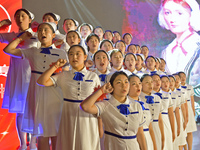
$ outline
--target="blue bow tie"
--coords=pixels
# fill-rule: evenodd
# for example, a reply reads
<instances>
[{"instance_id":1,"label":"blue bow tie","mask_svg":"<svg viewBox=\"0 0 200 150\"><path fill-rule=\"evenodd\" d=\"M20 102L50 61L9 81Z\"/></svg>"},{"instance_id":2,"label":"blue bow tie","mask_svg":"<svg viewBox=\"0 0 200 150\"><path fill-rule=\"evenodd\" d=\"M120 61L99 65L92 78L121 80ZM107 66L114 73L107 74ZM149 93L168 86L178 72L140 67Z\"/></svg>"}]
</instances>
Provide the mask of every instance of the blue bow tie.
<instances>
[{"instance_id":1,"label":"blue bow tie","mask_svg":"<svg viewBox=\"0 0 200 150\"><path fill-rule=\"evenodd\" d=\"M176 89L179 91L181 91L181 89L179 88Z\"/></svg>"},{"instance_id":2,"label":"blue bow tie","mask_svg":"<svg viewBox=\"0 0 200 150\"><path fill-rule=\"evenodd\" d=\"M83 76L83 74L79 72L76 72L74 73L75 75L73 79L74 80L79 81L83 81L84 74Z\"/></svg>"},{"instance_id":3,"label":"blue bow tie","mask_svg":"<svg viewBox=\"0 0 200 150\"><path fill-rule=\"evenodd\" d=\"M145 96L146 100L146 103L151 104L153 104L155 102L153 101L154 97L152 96Z\"/></svg>"},{"instance_id":4,"label":"blue bow tie","mask_svg":"<svg viewBox=\"0 0 200 150\"><path fill-rule=\"evenodd\" d=\"M145 110L144 103L145 102L139 101L138 101L140 104L143 110Z\"/></svg>"},{"instance_id":5,"label":"blue bow tie","mask_svg":"<svg viewBox=\"0 0 200 150\"><path fill-rule=\"evenodd\" d=\"M157 95L162 99L162 93L153 93Z\"/></svg>"},{"instance_id":6,"label":"blue bow tie","mask_svg":"<svg viewBox=\"0 0 200 150\"><path fill-rule=\"evenodd\" d=\"M129 115L130 113L128 107L130 107L130 105L128 104L121 104L116 107L119 109L120 109L120 113L124 115Z\"/></svg>"},{"instance_id":7,"label":"blue bow tie","mask_svg":"<svg viewBox=\"0 0 200 150\"><path fill-rule=\"evenodd\" d=\"M186 86L180 86L185 89L188 87Z\"/></svg>"},{"instance_id":8,"label":"blue bow tie","mask_svg":"<svg viewBox=\"0 0 200 150\"><path fill-rule=\"evenodd\" d=\"M101 74L100 76L99 74L99 78L100 78L102 82L105 82L106 74Z\"/></svg>"},{"instance_id":9,"label":"blue bow tie","mask_svg":"<svg viewBox=\"0 0 200 150\"><path fill-rule=\"evenodd\" d=\"M48 47L46 48L40 48L43 50L39 53L50 54L51 54L50 49L52 49L52 47Z\"/></svg>"},{"instance_id":10,"label":"blue bow tie","mask_svg":"<svg viewBox=\"0 0 200 150\"><path fill-rule=\"evenodd\" d=\"M151 75L156 74L158 72L156 71L151 71Z\"/></svg>"}]
</instances>

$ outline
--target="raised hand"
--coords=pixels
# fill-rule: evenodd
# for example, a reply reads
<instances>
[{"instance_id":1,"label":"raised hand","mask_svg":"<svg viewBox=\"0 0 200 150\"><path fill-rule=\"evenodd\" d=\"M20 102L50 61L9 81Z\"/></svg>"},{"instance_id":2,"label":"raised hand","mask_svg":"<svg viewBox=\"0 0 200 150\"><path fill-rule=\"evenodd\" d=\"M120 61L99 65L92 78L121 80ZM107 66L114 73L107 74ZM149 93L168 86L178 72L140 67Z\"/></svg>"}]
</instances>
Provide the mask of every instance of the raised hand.
<instances>
[{"instance_id":1,"label":"raised hand","mask_svg":"<svg viewBox=\"0 0 200 150\"><path fill-rule=\"evenodd\" d=\"M31 28L35 31L33 32L37 32L37 27L38 29L39 23L35 21L31 23Z\"/></svg>"},{"instance_id":2,"label":"raised hand","mask_svg":"<svg viewBox=\"0 0 200 150\"><path fill-rule=\"evenodd\" d=\"M12 24L10 20L9 19L5 19L5 20L0 21L0 27L4 26L5 25L11 25Z\"/></svg>"},{"instance_id":3,"label":"raised hand","mask_svg":"<svg viewBox=\"0 0 200 150\"><path fill-rule=\"evenodd\" d=\"M21 39L21 41L27 40L25 39L30 39L32 36L33 35L29 32L28 31L24 32L19 38Z\"/></svg>"},{"instance_id":4,"label":"raised hand","mask_svg":"<svg viewBox=\"0 0 200 150\"><path fill-rule=\"evenodd\" d=\"M65 42L61 39L59 39L55 41L54 44L56 46L61 45Z\"/></svg>"},{"instance_id":5,"label":"raised hand","mask_svg":"<svg viewBox=\"0 0 200 150\"><path fill-rule=\"evenodd\" d=\"M111 93L113 91L113 87L111 86L110 82L105 84L101 87L103 93Z\"/></svg>"},{"instance_id":6,"label":"raised hand","mask_svg":"<svg viewBox=\"0 0 200 150\"><path fill-rule=\"evenodd\" d=\"M67 60L63 59L58 59L56 63L55 62L55 67L58 68L64 66L67 62Z\"/></svg>"},{"instance_id":7,"label":"raised hand","mask_svg":"<svg viewBox=\"0 0 200 150\"><path fill-rule=\"evenodd\" d=\"M89 60L88 60L85 62L85 66L90 68L91 67L94 65L93 61Z\"/></svg>"}]
</instances>

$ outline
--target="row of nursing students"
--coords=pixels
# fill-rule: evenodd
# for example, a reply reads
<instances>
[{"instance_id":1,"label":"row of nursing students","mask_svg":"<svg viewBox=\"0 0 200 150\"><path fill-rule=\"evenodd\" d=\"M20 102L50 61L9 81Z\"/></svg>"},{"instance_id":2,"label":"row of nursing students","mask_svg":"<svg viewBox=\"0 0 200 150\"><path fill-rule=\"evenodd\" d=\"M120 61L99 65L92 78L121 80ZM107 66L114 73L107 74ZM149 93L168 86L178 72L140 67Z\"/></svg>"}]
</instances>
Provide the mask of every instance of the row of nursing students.
<instances>
[{"instance_id":1,"label":"row of nursing students","mask_svg":"<svg viewBox=\"0 0 200 150\"><path fill-rule=\"evenodd\" d=\"M192 91L191 86L188 91L184 89L187 86L181 86L181 84L180 83L185 83L185 75L183 72L179 72L179 74L175 74L172 76L162 76L160 79L160 76L156 74L152 75L152 77L154 84L153 88L155 93L153 94L157 94L160 95L163 100L166 100L162 102L166 102L167 105L167 100L169 104L170 100L170 95L173 105L173 110L175 115L174 119L175 121L174 126L174 132L175 130L173 137L175 137L174 144L173 142L174 149L177 149L177 146L179 146L179 149L183 149L183 146L186 150L187 148L187 143L188 145L188 149L192 150L192 132L196 131L197 130L196 125L194 118L194 112L191 106L192 106L193 100L191 95L192 95L190 91ZM192 115L188 116L190 112ZM170 84L170 91L169 88L169 82ZM167 94L168 91L171 95ZM187 122L189 118L190 122ZM189 131L187 131L187 128L189 128ZM181 82L181 78L183 81ZM186 96L189 95L189 97ZM165 115L165 113L162 114ZM168 100L167 99L168 96Z\"/></svg>"},{"instance_id":2,"label":"row of nursing students","mask_svg":"<svg viewBox=\"0 0 200 150\"><path fill-rule=\"evenodd\" d=\"M52 39L55 37L56 25L55 23L43 23L38 26L37 33L38 39L41 43L41 47L37 49L37 46L33 47L26 47L24 50L17 46L20 42L24 41L28 41L32 39L34 34L27 31L22 34L10 43L4 48L4 52L11 56L17 60L26 60L30 66L30 70L26 70L30 77L30 81L27 95L25 98L26 103L24 113L22 124L22 131L30 133L35 137L38 137L38 149L48 149L49 145L49 137L52 141L52 146L54 150L56 143L56 138L60 122L60 118L62 110L63 102L62 93L59 87L51 87L47 88L37 85L36 82L38 78L45 70L51 66L55 66L54 64L59 58L68 60L66 52L64 50L55 48L55 47L52 43ZM61 70L68 70L69 67L67 65L62 68L56 68L55 74ZM26 149L26 143L24 147L19 148L21 149ZM12 71L12 75L19 75ZM37 149L35 144L34 147L30 149ZM22 70L21 74L22 73L26 74Z\"/></svg>"}]
</instances>

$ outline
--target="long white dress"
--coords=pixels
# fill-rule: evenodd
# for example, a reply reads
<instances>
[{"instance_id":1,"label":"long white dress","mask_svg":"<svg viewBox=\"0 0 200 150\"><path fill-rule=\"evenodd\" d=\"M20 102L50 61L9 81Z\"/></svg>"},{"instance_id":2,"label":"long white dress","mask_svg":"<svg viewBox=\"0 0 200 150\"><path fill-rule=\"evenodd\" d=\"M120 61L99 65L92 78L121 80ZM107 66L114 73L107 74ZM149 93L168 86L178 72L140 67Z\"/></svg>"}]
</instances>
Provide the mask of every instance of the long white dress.
<instances>
[{"instance_id":1,"label":"long white dress","mask_svg":"<svg viewBox=\"0 0 200 150\"><path fill-rule=\"evenodd\" d=\"M171 125L169 119L168 112L168 108L173 107L173 103L171 97L171 95L167 92L162 91L162 105L163 107L162 116L164 127L165 143L164 150L173 150L173 146L172 135Z\"/></svg>"},{"instance_id":2,"label":"long white dress","mask_svg":"<svg viewBox=\"0 0 200 150\"><path fill-rule=\"evenodd\" d=\"M157 116L157 111L154 107L155 107L155 103L156 105L155 100L153 104L149 104L145 102L147 101L145 97L146 96L150 96L144 93L142 91L139 97L139 101L140 101L144 102L144 106L145 108L144 112L144 116L146 120L146 121L143 127L144 131L145 139L146 139L147 147L148 150L152 150L154 149L153 144L153 143L149 130L148 131L150 123L154 122L153 121L153 120L154 115L151 115L155 113L155 116ZM158 117L156 117L154 118L154 119L156 118L157 121ZM156 112L154 112L154 108L155 109Z\"/></svg>"},{"instance_id":3,"label":"long white dress","mask_svg":"<svg viewBox=\"0 0 200 150\"><path fill-rule=\"evenodd\" d=\"M163 110L162 101L161 97L154 93L157 93L154 91L153 90L151 96L155 97L154 98L154 104L149 104L150 112L151 110L153 120L152 125L154 131L155 137L157 148L159 150L162 148L161 132L160 130L159 123L159 116ZM162 90L161 90L158 92L162 94Z\"/></svg>"},{"instance_id":4,"label":"long white dress","mask_svg":"<svg viewBox=\"0 0 200 150\"><path fill-rule=\"evenodd\" d=\"M4 95L3 99L2 108L5 108L9 110L9 112L14 113L24 113L26 100L30 79L31 74L31 70L28 59L19 59L14 57L10 57L10 64L7 76L6 82ZM20 43L17 48L23 48L37 47L37 41L38 41L36 33L33 32L31 28L25 30L31 33L33 37ZM4 43L8 43L12 41L17 38L17 36L24 32L17 33L11 32L13 33L1 33L0 36L0 42Z\"/></svg>"},{"instance_id":5,"label":"long white dress","mask_svg":"<svg viewBox=\"0 0 200 150\"><path fill-rule=\"evenodd\" d=\"M185 129L184 131L183 125L184 121L183 114L181 110L181 105L184 105L185 104L185 100L184 93L181 92L181 89L176 89L174 90L178 95L179 100L180 98L180 104L179 108L180 118L180 135L177 137L179 146L184 145L188 142L186 142L186 138L187 134Z\"/></svg>"},{"instance_id":6,"label":"long white dress","mask_svg":"<svg viewBox=\"0 0 200 150\"><path fill-rule=\"evenodd\" d=\"M198 130L197 129L197 128L194 115L191 103L191 96L194 96L194 91L192 86L187 84L186 85L185 84L186 88L182 88L185 86L181 86L181 90L186 93L186 96L185 97L187 101L188 107L188 123L186 129L187 133L193 132Z\"/></svg>"},{"instance_id":7,"label":"long white dress","mask_svg":"<svg viewBox=\"0 0 200 150\"><path fill-rule=\"evenodd\" d=\"M22 131L30 133L35 136L42 136L47 137L56 136L58 132L59 125L61 116L63 101L61 90L58 88L50 87L46 87L40 86L36 84L37 80L41 74L49 68L54 63L60 58L65 59L67 59L67 56L64 50L58 49L56 49L54 45L52 45L52 49L50 49L50 54L41 53L42 51L39 47L39 49L34 47L32 48L21 50L24 59L28 59L29 62L31 67L31 77L27 96L26 100L27 100L24 113L22 125Z\"/></svg>"},{"instance_id":8,"label":"long white dress","mask_svg":"<svg viewBox=\"0 0 200 150\"><path fill-rule=\"evenodd\" d=\"M143 111L141 105L137 102L126 97L126 101L122 104L128 104L131 106L129 107L128 108L130 113L129 115L125 115L121 114L119 109L117 108L121 103L118 101L112 96L111 97L108 101L97 102L95 105L97 106L98 110L98 116L100 116L101 117L105 127L105 139L104 143L105 147L105 150L132 150L132 149L136 150L140 150L139 145L136 138L136 135L139 127L143 125L145 121L144 120Z\"/></svg>"},{"instance_id":9,"label":"long white dress","mask_svg":"<svg viewBox=\"0 0 200 150\"><path fill-rule=\"evenodd\" d=\"M99 78L96 73L89 71L85 68L80 71L84 76L83 81L79 81L73 80L74 76L77 71L72 68L72 70L63 72L51 77L52 81L53 81L55 86L61 88L64 97L64 101L61 120L58 134L57 139L56 149L59 150L100 150L100 142L97 117L88 113L87 113L80 109L80 103L90 95L93 93L95 87L100 86Z\"/></svg>"},{"instance_id":10,"label":"long white dress","mask_svg":"<svg viewBox=\"0 0 200 150\"><path fill-rule=\"evenodd\" d=\"M172 100L173 104L174 118L175 133L175 139L173 143L173 149L175 150L176 148L177 150L180 144L179 143L179 138L177 136L177 126L178 128L177 123L175 112L175 111L177 107L179 111L181 104L180 98L179 98L177 93L174 91L169 90L171 91L169 92L171 95Z\"/></svg>"}]
</instances>

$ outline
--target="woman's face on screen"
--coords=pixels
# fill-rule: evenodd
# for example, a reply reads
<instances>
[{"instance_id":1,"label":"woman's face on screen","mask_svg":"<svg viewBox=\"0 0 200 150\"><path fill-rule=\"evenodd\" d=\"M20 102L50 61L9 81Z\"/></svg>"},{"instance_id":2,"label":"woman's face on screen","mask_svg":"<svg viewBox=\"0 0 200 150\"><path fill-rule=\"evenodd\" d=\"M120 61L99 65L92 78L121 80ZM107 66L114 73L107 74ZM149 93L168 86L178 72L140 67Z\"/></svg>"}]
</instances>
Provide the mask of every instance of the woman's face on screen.
<instances>
[{"instance_id":1,"label":"woman's face on screen","mask_svg":"<svg viewBox=\"0 0 200 150\"><path fill-rule=\"evenodd\" d=\"M165 20L168 26L172 33L177 34L183 33L185 31L190 28L190 22L191 10L185 8L180 4L176 3L172 1L169 1L165 3L163 7L164 17Z\"/></svg>"}]
</instances>

